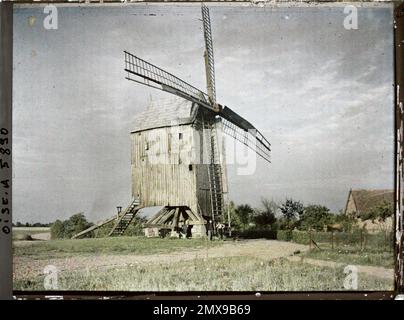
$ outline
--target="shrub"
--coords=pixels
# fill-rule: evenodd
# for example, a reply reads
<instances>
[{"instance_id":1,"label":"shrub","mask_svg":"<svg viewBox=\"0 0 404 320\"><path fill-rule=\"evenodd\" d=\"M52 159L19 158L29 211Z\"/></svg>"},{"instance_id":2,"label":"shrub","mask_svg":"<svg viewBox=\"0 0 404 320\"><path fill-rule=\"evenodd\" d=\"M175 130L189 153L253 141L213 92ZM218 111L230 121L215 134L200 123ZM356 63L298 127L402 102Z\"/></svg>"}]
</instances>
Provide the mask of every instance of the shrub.
<instances>
[{"instance_id":1,"label":"shrub","mask_svg":"<svg viewBox=\"0 0 404 320\"><path fill-rule=\"evenodd\" d=\"M83 213L73 214L68 220L63 221L57 220L51 224L51 238L54 239L70 238L74 235L88 228L94 224L88 222ZM94 234L91 232L83 236L85 237L93 237Z\"/></svg>"},{"instance_id":2,"label":"shrub","mask_svg":"<svg viewBox=\"0 0 404 320\"><path fill-rule=\"evenodd\" d=\"M257 239L261 238L270 239L276 239L277 237L276 231L275 231L268 229L249 229L242 231L237 232L239 231L232 232L232 236L233 235L240 238L247 239Z\"/></svg>"},{"instance_id":3,"label":"shrub","mask_svg":"<svg viewBox=\"0 0 404 320\"><path fill-rule=\"evenodd\" d=\"M304 208L304 211L300 218L300 225L301 229L306 230L310 230L323 231L324 227L332 222L332 216L327 207L319 205L309 205Z\"/></svg>"},{"instance_id":4,"label":"shrub","mask_svg":"<svg viewBox=\"0 0 404 320\"><path fill-rule=\"evenodd\" d=\"M295 230L291 231L287 230L278 230L277 235L277 239L283 241L291 241L302 244L308 245L310 241L310 238L317 243L326 243L331 244L333 240L335 245L356 245L375 248L388 247L393 248L394 238L392 232L388 233L369 234L362 230L357 229L352 232L315 232L299 231Z\"/></svg>"},{"instance_id":5,"label":"shrub","mask_svg":"<svg viewBox=\"0 0 404 320\"><path fill-rule=\"evenodd\" d=\"M125 231L124 235L127 236L143 236L144 234L143 227L143 223L144 221L142 219L135 217L131 223Z\"/></svg>"},{"instance_id":6,"label":"shrub","mask_svg":"<svg viewBox=\"0 0 404 320\"><path fill-rule=\"evenodd\" d=\"M284 241L291 241L292 239L292 231L290 230L278 230L276 236L277 240Z\"/></svg>"},{"instance_id":7,"label":"shrub","mask_svg":"<svg viewBox=\"0 0 404 320\"><path fill-rule=\"evenodd\" d=\"M59 239L64 238L64 225L62 221L60 220L56 220L55 222L51 224L50 231L51 235L51 239Z\"/></svg>"}]
</instances>

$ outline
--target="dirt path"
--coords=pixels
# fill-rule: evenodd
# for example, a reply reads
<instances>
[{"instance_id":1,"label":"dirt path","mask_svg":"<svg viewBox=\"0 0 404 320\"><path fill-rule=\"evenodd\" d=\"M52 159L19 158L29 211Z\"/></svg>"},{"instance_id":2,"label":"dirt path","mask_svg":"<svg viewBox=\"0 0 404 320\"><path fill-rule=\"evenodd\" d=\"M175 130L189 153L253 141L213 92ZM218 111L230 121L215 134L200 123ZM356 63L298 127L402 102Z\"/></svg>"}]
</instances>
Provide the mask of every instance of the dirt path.
<instances>
[{"instance_id":1,"label":"dirt path","mask_svg":"<svg viewBox=\"0 0 404 320\"><path fill-rule=\"evenodd\" d=\"M67 258L61 258L45 260L35 260L31 257L14 257L14 278L17 279L42 275L45 266L50 265L54 265L61 271L88 270L100 268L121 267L129 266L137 264L168 263L198 259L244 256L257 257L267 260L271 260L291 256L297 250L302 252L308 250L308 246L289 242L285 242L274 240L244 240L246 241L229 242L225 243L221 246L214 247L207 249L199 249L160 254L144 255L118 255L114 254L108 255L79 256L79 255Z\"/></svg>"},{"instance_id":2,"label":"dirt path","mask_svg":"<svg viewBox=\"0 0 404 320\"><path fill-rule=\"evenodd\" d=\"M389 269L382 267L373 266L353 265L358 268L358 272L372 276L384 279L394 279L394 269ZM287 259L294 262L300 262L307 263L312 265L329 267L334 268L343 268L348 265L343 263L338 262L321 260L316 259L306 258L295 256L289 256Z\"/></svg>"},{"instance_id":3,"label":"dirt path","mask_svg":"<svg viewBox=\"0 0 404 320\"><path fill-rule=\"evenodd\" d=\"M50 240L51 238L50 234L49 232L45 232L43 233L34 233L31 235L32 239L37 240Z\"/></svg>"}]
</instances>

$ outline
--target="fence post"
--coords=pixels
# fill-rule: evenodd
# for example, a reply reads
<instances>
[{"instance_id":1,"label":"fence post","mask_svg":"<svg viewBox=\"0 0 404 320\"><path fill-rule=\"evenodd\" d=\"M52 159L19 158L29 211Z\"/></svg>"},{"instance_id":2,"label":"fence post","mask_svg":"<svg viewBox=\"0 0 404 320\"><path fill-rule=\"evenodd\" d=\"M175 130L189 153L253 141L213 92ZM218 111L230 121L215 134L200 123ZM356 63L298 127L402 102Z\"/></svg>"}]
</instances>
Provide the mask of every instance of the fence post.
<instances>
[{"instance_id":1,"label":"fence post","mask_svg":"<svg viewBox=\"0 0 404 320\"><path fill-rule=\"evenodd\" d=\"M334 231L332 231L331 234L331 238L332 250L334 250Z\"/></svg>"},{"instance_id":2,"label":"fence post","mask_svg":"<svg viewBox=\"0 0 404 320\"><path fill-rule=\"evenodd\" d=\"M362 251L363 249L363 231L364 230L360 229L360 247Z\"/></svg>"},{"instance_id":3,"label":"fence post","mask_svg":"<svg viewBox=\"0 0 404 320\"><path fill-rule=\"evenodd\" d=\"M312 235L310 230L309 232L309 248L311 251L312 247Z\"/></svg>"}]
</instances>

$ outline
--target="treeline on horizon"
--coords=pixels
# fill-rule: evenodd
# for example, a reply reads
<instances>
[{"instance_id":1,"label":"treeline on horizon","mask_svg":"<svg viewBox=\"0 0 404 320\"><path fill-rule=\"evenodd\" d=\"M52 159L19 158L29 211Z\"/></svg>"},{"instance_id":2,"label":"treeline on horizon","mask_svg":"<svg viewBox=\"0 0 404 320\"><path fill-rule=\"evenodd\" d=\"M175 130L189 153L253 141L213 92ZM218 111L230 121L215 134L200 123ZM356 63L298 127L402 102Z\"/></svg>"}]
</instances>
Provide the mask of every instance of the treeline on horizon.
<instances>
[{"instance_id":1,"label":"treeline on horizon","mask_svg":"<svg viewBox=\"0 0 404 320\"><path fill-rule=\"evenodd\" d=\"M231 230L244 232L251 230L266 230L275 231L279 230L328 231L332 230L339 231L350 232L355 226L357 218L351 215L347 216L341 211L338 213L333 213L325 206L318 204L310 204L305 206L302 202L291 198L287 198L282 202L277 202L262 197L260 207L253 207L248 204L241 204L237 205L231 200L225 208L223 223L227 224L230 216L231 226ZM69 238L73 235L84 230L94 224L86 220L84 213L73 214L69 219L62 221L59 219L52 223L23 223L19 222L13 223L13 227L51 227L51 231L53 238ZM383 222L394 213L394 209L391 203L384 201L369 210L369 212L362 213L360 217L363 220L367 220ZM140 225L142 221L135 219L134 223L138 225L136 229L136 235L141 230Z\"/></svg>"},{"instance_id":2,"label":"treeline on horizon","mask_svg":"<svg viewBox=\"0 0 404 320\"><path fill-rule=\"evenodd\" d=\"M41 222L30 223L26 222L26 223L19 222L17 221L16 223L12 223L12 226L15 227L50 227L52 223L39 223Z\"/></svg>"}]
</instances>

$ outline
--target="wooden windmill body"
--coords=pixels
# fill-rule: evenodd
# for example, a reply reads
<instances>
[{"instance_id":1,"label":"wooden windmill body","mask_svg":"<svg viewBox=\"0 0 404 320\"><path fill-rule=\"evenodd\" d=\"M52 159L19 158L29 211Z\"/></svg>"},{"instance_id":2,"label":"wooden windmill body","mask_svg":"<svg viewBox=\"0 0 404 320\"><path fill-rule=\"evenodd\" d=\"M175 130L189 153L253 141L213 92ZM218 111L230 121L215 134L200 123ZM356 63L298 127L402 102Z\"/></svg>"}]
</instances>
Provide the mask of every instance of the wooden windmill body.
<instances>
[{"instance_id":1,"label":"wooden windmill body","mask_svg":"<svg viewBox=\"0 0 404 320\"><path fill-rule=\"evenodd\" d=\"M166 71L124 50L126 79L173 94L177 99L167 103L154 102L142 113L138 115L131 135L132 145L131 167L132 175L132 190L133 202L119 214L109 236L122 235L142 208L159 206L160 209L147 219L145 226L146 235L157 235L162 230L168 230L173 235L180 233L184 226L192 226L192 236L204 236L209 228L214 234L217 222L224 223L227 217L224 211L224 198L227 192L227 182L222 133L225 133L252 149L269 163L270 144L264 136L249 122L228 107L216 103L216 96L213 49L209 10L202 3L202 18L204 30L205 46L204 56L206 71L207 94ZM111 222L107 220L102 223Z\"/></svg>"},{"instance_id":2,"label":"wooden windmill body","mask_svg":"<svg viewBox=\"0 0 404 320\"><path fill-rule=\"evenodd\" d=\"M209 117L196 103L180 98L163 101L155 101L142 113L136 119L134 129L131 133L132 149L132 195L145 207L163 206L164 207L146 222L146 234L155 235L158 229L170 229L174 231L179 230L185 224L192 226L192 235L197 236L206 234L205 224L210 220L214 223L222 220L224 196L227 192L226 174L222 146L221 131L217 130L216 119Z\"/></svg>"}]
</instances>

